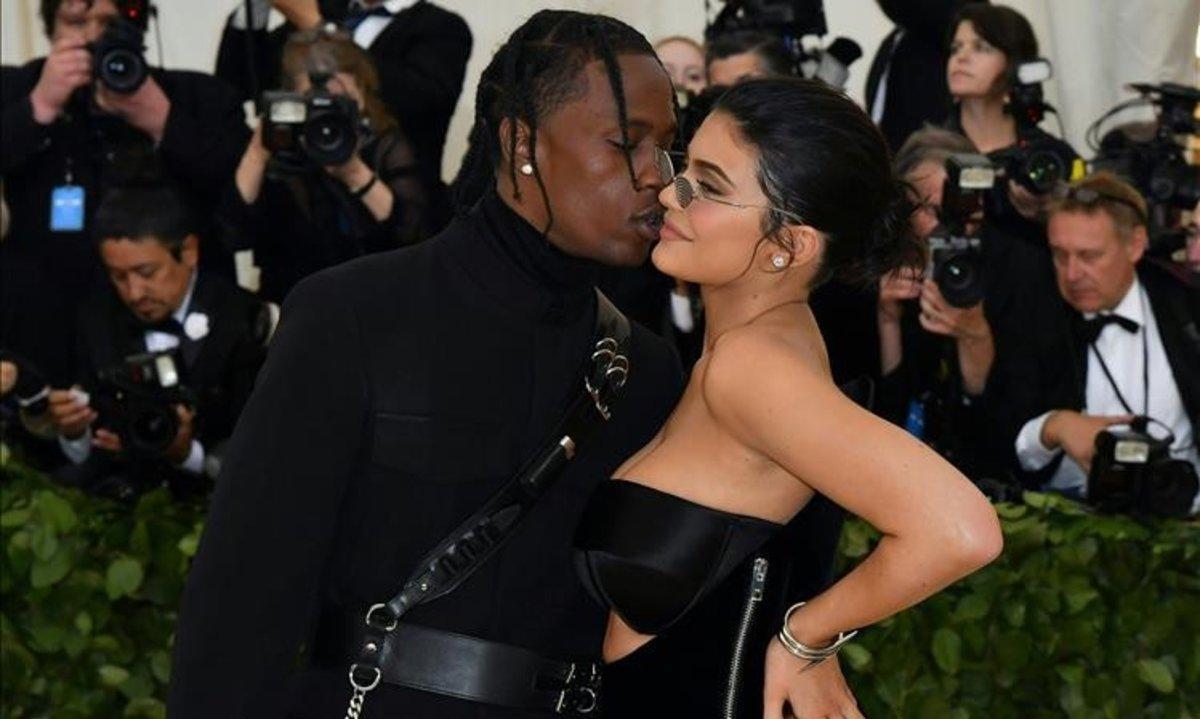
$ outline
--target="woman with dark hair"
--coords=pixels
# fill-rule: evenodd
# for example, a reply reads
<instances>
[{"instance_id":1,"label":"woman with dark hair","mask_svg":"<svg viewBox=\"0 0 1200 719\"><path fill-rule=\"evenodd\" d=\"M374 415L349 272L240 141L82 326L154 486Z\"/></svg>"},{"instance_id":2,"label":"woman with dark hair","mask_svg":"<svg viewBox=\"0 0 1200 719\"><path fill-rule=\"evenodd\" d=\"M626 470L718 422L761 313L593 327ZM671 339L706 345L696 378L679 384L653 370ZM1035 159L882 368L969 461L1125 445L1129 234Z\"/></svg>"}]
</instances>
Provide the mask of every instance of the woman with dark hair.
<instances>
[{"instance_id":1,"label":"woman with dark hair","mask_svg":"<svg viewBox=\"0 0 1200 719\"><path fill-rule=\"evenodd\" d=\"M1021 13L1007 6L970 3L959 12L953 23L946 79L955 104L946 128L965 134L978 149L1001 165L1011 149L1037 147L1040 152L1050 152L1061 159L1066 180L1071 172L1071 163L1079 156L1068 143L1051 135L1014 113L1011 94L1017 67L1039 58L1038 42L1030 23ZM1006 192L995 192L989 207L990 220L999 220L1011 233L1025 237L1035 233L1039 244L1044 244L1044 230L1031 226L1030 221L1041 221L1044 199L1009 177Z\"/></svg>"},{"instance_id":2,"label":"woman with dark hair","mask_svg":"<svg viewBox=\"0 0 1200 719\"><path fill-rule=\"evenodd\" d=\"M181 607L168 712L172 719L246 717L325 719L345 716L352 694L347 672L372 647L382 665L377 684L356 672L362 716L431 719L531 719L549 716L584 716L595 708L582 658L594 657L602 642L605 616L573 574L571 539L588 494L655 433L677 399L683 378L667 343L636 324L629 330L629 377L610 412L507 541L454 592L404 613L382 648L362 641L369 607L389 600L435 546L511 481L528 461L561 436L552 433L584 393L583 371L592 366L600 303L594 286L600 265L634 266L646 260L663 214L657 196L667 183L655 161L656 148L670 146L675 130L671 83L647 39L628 25L601 15L543 10L533 15L497 50L478 84L470 151L458 178L463 213L435 238L398 250L370 255L311 275L290 293L265 366L229 446Z\"/></svg>"},{"instance_id":3,"label":"woman with dark hair","mask_svg":"<svg viewBox=\"0 0 1200 719\"><path fill-rule=\"evenodd\" d=\"M261 268L260 296L279 303L297 282L313 272L371 252L392 249L428 238L444 223L446 210L439 211L436 192L420 179L411 145L379 97L379 76L369 55L344 34L318 29L294 33L284 47L282 66L285 88L302 93L312 92L314 78L323 83L322 91L351 98L363 120L358 150L344 164L322 167L303 161L274 157L263 141L262 119L247 146L231 186L227 189L219 215L222 237L231 251L253 250L255 264Z\"/></svg>"},{"instance_id":4,"label":"woman with dark hair","mask_svg":"<svg viewBox=\"0 0 1200 719\"><path fill-rule=\"evenodd\" d=\"M652 260L664 273L700 285L706 309L705 347L679 405L653 440L625 462L592 498L575 540L583 580L611 613L604 645L606 713L613 716L861 717L833 656L855 630L891 616L992 560L1001 549L1001 535L993 508L970 482L920 442L856 404L833 385L822 339L807 303L812 290L831 277L870 282L920 256L907 227L912 206L892 172L884 139L865 114L845 96L820 83L797 79L768 79L743 82L722 96L689 145L686 169L659 195L668 212ZM820 494L873 524L884 535L877 548L847 576L816 596L796 595L797 568L816 547L796 545L800 511Z\"/></svg>"}]
</instances>

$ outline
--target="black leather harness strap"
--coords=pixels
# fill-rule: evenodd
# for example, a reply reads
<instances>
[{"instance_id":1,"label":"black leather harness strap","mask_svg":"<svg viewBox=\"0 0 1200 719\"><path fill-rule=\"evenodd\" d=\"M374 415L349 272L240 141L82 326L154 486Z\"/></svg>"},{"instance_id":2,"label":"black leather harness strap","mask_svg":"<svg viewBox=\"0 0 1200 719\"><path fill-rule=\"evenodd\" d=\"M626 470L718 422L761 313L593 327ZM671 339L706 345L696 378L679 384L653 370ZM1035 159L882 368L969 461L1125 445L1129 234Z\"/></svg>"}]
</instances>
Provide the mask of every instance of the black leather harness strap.
<instances>
[{"instance_id":1,"label":"black leather harness strap","mask_svg":"<svg viewBox=\"0 0 1200 719\"><path fill-rule=\"evenodd\" d=\"M471 700L519 708L540 708L576 716L594 712L598 703L598 666L543 659L528 650L446 632L399 623L409 610L451 593L499 550L529 511L561 475L561 470L600 425L611 417L610 405L628 379L630 321L597 289L597 311L592 354L584 376L582 389L557 427L552 443L525 465L479 509L425 555L394 597L367 609L348 678L353 690L346 719L358 719L366 695L382 681ZM535 685L548 678L554 686L548 691Z\"/></svg>"}]
</instances>

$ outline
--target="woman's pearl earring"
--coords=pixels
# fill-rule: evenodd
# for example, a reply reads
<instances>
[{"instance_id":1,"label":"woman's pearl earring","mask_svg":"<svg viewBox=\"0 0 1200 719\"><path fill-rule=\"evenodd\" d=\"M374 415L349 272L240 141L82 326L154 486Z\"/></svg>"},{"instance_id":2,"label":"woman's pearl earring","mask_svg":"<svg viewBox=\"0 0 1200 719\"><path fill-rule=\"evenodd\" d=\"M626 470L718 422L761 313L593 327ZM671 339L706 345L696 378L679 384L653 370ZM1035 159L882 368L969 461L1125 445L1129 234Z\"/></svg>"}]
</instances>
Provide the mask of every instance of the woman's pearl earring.
<instances>
[{"instance_id":1,"label":"woman's pearl earring","mask_svg":"<svg viewBox=\"0 0 1200 719\"><path fill-rule=\"evenodd\" d=\"M531 163L524 163L519 167L519 171L524 175L528 176L533 175L534 169Z\"/></svg>"},{"instance_id":2,"label":"woman's pearl earring","mask_svg":"<svg viewBox=\"0 0 1200 719\"><path fill-rule=\"evenodd\" d=\"M788 262L787 256L779 255L774 255L772 259L772 263L775 268L779 269L783 269L787 266Z\"/></svg>"}]
</instances>

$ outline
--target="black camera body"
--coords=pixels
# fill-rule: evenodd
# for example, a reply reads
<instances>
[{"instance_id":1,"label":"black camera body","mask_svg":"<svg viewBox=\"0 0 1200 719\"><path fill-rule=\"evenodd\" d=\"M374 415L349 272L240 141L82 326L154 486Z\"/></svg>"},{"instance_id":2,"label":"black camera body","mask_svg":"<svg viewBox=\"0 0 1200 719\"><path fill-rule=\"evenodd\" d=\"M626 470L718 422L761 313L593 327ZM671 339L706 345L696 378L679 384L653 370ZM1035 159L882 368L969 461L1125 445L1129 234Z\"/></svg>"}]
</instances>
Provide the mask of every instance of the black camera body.
<instances>
[{"instance_id":1,"label":"black camera body","mask_svg":"<svg viewBox=\"0 0 1200 719\"><path fill-rule=\"evenodd\" d=\"M297 166L332 166L344 164L357 152L363 123L356 103L352 98L319 90L314 90L308 93L285 91L269 91L263 94L263 143L276 159L285 164Z\"/></svg>"},{"instance_id":2,"label":"black camera body","mask_svg":"<svg viewBox=\"0 0 1200 719\"><path fill-rule=\"evenodd\" d=\"M947 176L944 184L940 223L928 239L929 255L925 276L933 279L947 302L955 307L971 307L983 299L982 241L977 231L977 220L981 217L984 197L994 186L996 172L992 163L985 156L959 152L947 159L945 166Z\"/></svg>"},{"instance_id":3,"label":"black camera body","mask_svg":"<svg viewBox=\"0 0 1200 719\"><path fill-rule=\"evenodd\" d=\"M195 405L193 395L185 388L173 352L156 352L129 356L122 363L99 371L97 385L91 395L91 403L99 415L98 423L121 437L123 449L133 458L154 459L160 457L177 435L181 425L175 405Z\"/></svg>"},{"instance_id":4,"label":"black camera body","mask_svg":"<svg viewBox=\"0 0 1200 719\"><path fill-rule=\"evenodd\" d=\"M1200 485L1195 470L1188 461L1172 459L1169 451L1174 437L1157 438L1148 433L1147 418L1139 416L1131 422L1128 429L1108 429L1098 434L1095 443L1095 453L1087 485L1088 501L1102 511L1180 518L1187 517Z\"/></svg>"},{"instance_id":5,"label":"black camera body","mask_svg":"<svg viewBox=\"0 0 1200 719\"><path fill-rule=\"evenodd\" d=\"M1052 68L1048 60L1039 59L1014 66L1009 77L1009 96L1006 108L1017 124L1018 142L1013 146L992 156L1001 166L1001 174L1034 194L1040 195L1048 193L1058 184L1071 178L1075 158L1064 155L1061 145L1048 139L1032 140L1026 138L1027 131L1038 126L1052 108L1044 99L1042 83L1052 78Z\"/></svg>"},{"instance_id":6,"label":"black camera body","mask_svg":"<svg viewBox=\"0 0 1200 719\"><path fill-rule=\"evenodd\" d=\"M1186 243L1184 233L1175 226L1179 210L1191 210L1200 200L1200 166L1188 164L1184 145L1175 136L1200 133L1200 123L1193 116L1200 99L1200 89L1171 83L1159 85L1135 84L1128 86L1139 94L1140 98L1117 106L1096 121L1088 130L1089 142L1097 154L1090 164L1090 169L1111 171L1135 187L1147 201L1149 209L1150 252L1157 254L1167 254ZM1129 105L1150 103L1158 108L1157 117L1150 131L1136 136L1118 127L1098 139L1101 126L1111 115Z\"/></svg>"},{"instance_id":7,"label":"black camera body","mask_svg":"<svg viewBox=\"0 0 1200 719\"><path fill-rule=\"evenodd\" d=\"M827 33L827 27L822 0L726 0L722 9L705 31L705 40L711 40L723 33L750 30L794 38L810 35L823 35Z\"/></svg>"},{"instance_id":8,"label":"black camera body","mask_svg":"<svg viewBox=\"0 0 1200 719\"><path fill-rule=\"evenodd\" d=\"M99 39L89 47L93 57L94 72L97 79L112 91L123 94L131 94L141 87L149 75L149 67L144 55L144 35L153 6L145 0L122 0L118 5L118 16L108 27Z\"/></svg>"}]
</instances>

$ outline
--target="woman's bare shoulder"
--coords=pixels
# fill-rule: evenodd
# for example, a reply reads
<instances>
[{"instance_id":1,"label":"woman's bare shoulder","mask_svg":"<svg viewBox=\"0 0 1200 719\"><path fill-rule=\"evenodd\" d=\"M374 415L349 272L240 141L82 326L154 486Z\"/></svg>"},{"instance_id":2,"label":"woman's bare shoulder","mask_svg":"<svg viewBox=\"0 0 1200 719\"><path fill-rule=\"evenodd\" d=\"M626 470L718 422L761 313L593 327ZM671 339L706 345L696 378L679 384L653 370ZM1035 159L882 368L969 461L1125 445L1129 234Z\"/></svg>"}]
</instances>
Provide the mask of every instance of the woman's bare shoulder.
<instances>
[{"instance_id":1,"label":"woman's bare shoulder","mask_svg":"<svg viewBox=\"0 0 1200 719\"><path fill-rule=\"evenodd\" d=\"M730 330L717 338L710 351L704 373L702 387L705 399L710 405L732 401L738 403L780 389L782 384L798 383L807 388L822 385L833 386L820 357L803 336L782 327L749 325Z\"/></svg>"}]
</instances>

